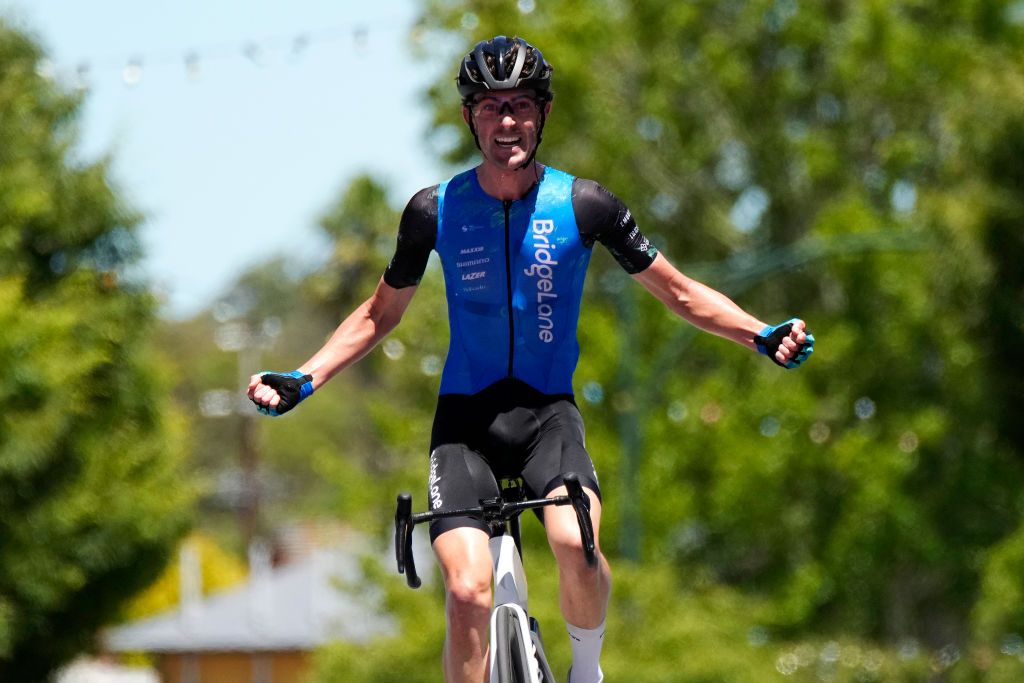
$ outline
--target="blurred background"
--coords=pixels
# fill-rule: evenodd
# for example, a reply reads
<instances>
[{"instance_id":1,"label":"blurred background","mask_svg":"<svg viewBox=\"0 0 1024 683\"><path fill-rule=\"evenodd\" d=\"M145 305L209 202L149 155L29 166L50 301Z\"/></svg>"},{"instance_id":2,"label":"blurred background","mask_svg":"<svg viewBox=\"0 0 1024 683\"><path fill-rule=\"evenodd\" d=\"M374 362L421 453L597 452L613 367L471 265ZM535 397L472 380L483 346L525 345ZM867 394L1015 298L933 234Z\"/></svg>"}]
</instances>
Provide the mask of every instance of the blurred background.
<instances>
[{"instance_id":1,"label":"blurred background","mask_svg":"<svg viewBox=\"0 0 1024 683\"><path fill-rule=\"evenodd\" d=\"M0 681L71 680L67 663L94 662L144 680L439 681L444 599L438 582L410 592L387 557L394 495L406 489L422 502L431 417L447 343L443 287L434 259L405 320L381 347L285 419L257 419L240 390L252 371L297 367L374 288L393 251L398 217L410 194L476 162L452 82L458 60L477 40L500 33L524 35L554 64L554 104L539 159L611 188L633 211L642 229L673 262L768 321L805 317L819 341L811 363L794 373L676 320L597 247L587 282L575 388L606 499L602 542L616 578L602 665L609 680L646 682L777 681L1024 681L1024 425L1018 416L1024 380L1024 3L1020 0L475 1L415 0L342 11L330 3L190 3L160 10L111 1L71 8L59 2L0 2L0 535ZM292 590L304 561L342 556L329 584L349 627L276 636L292 618L270 592ZM555 570L538 525L527 523L526 558L532 597L556 670L566 671L570 655L557 610ZM214 643L198 624L221 620L247 629L233 644Z\"/></svg>"}]
</instances>

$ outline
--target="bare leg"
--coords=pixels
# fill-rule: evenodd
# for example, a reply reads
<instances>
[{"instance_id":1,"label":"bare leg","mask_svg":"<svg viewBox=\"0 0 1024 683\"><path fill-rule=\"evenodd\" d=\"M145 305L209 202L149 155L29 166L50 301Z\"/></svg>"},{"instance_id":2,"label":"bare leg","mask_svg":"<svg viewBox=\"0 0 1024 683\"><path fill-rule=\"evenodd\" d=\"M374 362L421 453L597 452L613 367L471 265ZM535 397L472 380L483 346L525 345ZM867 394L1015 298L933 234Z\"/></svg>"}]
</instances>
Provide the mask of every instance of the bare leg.
<instances>
[{"instance_id":1,"label":"bare leg","mask_svg":"<svg viewBox=\"0 0 1024 683\"><path fill-rule=\"evenodd\" d=\"M589 496L598 562L596 567L590 567L586 562L574 509L570 506L549 507L544 510L545 529L559 568L559 582L560 604L563 616L569 624L586 629L598 628L605 620L611 584L610 568L599 547L599 531L601 515L601 503L592 490L584 489ZM567 494L565 487L559 487L550 493L549 497Z\"/></svg>"},{"instance_id":2,"label":"bare leg","mask_svg":"<svg viewBox=\"0 0 1024 683\"><path fill-rule=\"evenodd\" d=\"M487 661L489 618L492 605L492 567L487 534L479 529L463 527L447 531L439 536L432 546L441 566L446 588L446 608L447 632L443 655L443 664L446 683L487 683Z\"/></svg>"}]
</instances>

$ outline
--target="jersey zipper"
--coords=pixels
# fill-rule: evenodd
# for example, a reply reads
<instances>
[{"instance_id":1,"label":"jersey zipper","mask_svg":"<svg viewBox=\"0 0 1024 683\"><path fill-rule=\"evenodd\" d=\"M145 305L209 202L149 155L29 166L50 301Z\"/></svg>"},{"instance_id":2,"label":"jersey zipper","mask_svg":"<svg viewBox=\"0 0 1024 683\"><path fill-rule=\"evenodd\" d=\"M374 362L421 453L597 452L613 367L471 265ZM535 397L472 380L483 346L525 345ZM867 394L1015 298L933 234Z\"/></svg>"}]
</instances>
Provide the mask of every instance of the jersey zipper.
<instances>
[{"instance_id":1,"label":"jersey zipper","mask_svg":"<svg viewBox=\"0 0 1024 683\"><path fill-rule=\"evenodd\" d=\"M513 377L514 330L511 264L510 235L510 211L512 200L503 200L504 214L505 240L505 255L509 333L508 366L507 377Z\"/></svg>"}]
</instances>

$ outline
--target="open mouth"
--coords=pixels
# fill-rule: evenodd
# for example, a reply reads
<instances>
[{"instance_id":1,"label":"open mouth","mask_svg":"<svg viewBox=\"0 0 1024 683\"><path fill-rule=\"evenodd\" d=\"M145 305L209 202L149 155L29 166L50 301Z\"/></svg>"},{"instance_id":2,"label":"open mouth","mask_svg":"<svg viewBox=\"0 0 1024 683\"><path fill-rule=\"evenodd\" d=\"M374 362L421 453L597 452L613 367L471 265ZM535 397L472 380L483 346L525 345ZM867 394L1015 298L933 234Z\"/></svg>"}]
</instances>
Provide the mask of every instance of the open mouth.
<instances>
[{"instance_id":1,"label":"open mouth","mask_svg":"<svg viewBox=\"0 0 1024 683\"><path fill-rule=\"evenodd\" d=\"M504 136L495 138L495 141L498 146L503 147L510 148L519 145L521 142L521 137L515 136Z\"/></svg>"}]
</instances>

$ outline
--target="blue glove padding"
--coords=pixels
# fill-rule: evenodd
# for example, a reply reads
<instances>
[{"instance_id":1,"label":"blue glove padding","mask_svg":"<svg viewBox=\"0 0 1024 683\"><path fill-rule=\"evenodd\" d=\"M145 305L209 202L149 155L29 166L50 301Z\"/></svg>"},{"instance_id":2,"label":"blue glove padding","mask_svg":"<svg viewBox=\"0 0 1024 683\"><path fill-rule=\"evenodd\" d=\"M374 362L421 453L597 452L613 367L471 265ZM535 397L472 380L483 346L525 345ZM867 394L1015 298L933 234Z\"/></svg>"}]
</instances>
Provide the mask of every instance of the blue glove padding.
<instances>
[{"instance_id":1,"label":"blue glove padding","mask_svg":"<svg viewBox=\"0 0 1024 683\"><path fill-rule=\"evenodd\" d=\"M258 411L263 414L273 416L279 416L292 409L309 396L313 394L312 376L296 370L288 373L260 372L262 383L274 389L280 397L280 402L276 408L269 408L255 401Z\"/></svg>"},{"instance_id":2,"label":"blue glove padding","mask_svg":"<svg viewBox=\"0 0 1024 683\"><path fill-rule=\"evenodd\" d=\"M788 369L798 368L813 353L815 340L809 330L805 330L806 339L804 343L800 345L795 354L785 363L781 363L775 358L775 354L785 337L789 336L794 323L799 319L795 318L775 326L767 326L760 334L755 336L754 340L759 352L768 356L775 364Z\"/></svg>"}]
</instances>

